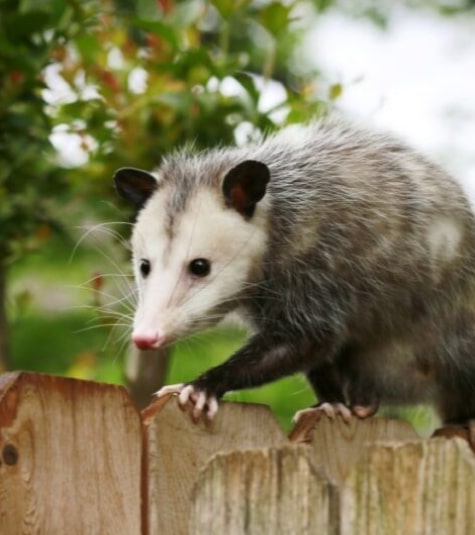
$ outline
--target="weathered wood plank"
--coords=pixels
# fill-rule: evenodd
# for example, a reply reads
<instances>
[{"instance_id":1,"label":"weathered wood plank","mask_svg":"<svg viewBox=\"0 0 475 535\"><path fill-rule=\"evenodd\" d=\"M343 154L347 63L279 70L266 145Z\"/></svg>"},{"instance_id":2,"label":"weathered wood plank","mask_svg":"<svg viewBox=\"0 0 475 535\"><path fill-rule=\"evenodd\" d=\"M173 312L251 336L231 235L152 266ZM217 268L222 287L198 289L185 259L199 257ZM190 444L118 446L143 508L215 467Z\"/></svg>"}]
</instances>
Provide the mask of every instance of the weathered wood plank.
<instances>
[{"instance_id":1,"label":"weathered wood plank","mask_svg":"<svg viewBox=\"0 0 475 535\"><path fill-rule=\"evenodd\" d=\"M29 373L19 372L1 376L0 384L0 533L15 535L35 533L44 534L137 535L141 533L141 514L140 485L142 445L140 417L123 387Z\"/></svg>"},{"instance_id":2,"label":"weathered wood plank","mask_svg":"<svg viewBox=\"0 0 475 535\"><path fill-rule=\"evenodd\" d=\"M365 453L351 470L342 490L341 509L341 535L348 535L472 535L475 531L475 457L464 440L458 439L435 439L403 444L375 444L367 446Z\"/></svg>"},{"instance_id":3,"label":"weathered wood plank","mask_svg":"<svg viewBox=\"0 0 475 535\"><path fill-rule=\"evenodd\" d=\"M155 402L142 413L145 431L147 492L144 498L148 504L148 527L150 535L185 535L188 531L192 490L199 471L215 453L235 450L287 444L288 440L268 407L261 405L222 402L216 419L211 422L201 420L197 423L193 422L188 412L179 409L175 400L169 396Z\"/></svg>"},{"instance_id":4,"label":"weathered wood plank","mask_svg":"<svg viewBox=\"0 0 475 535\"><path fill-rule=\"evenodd\" d=\"M365 450L365 446L369 442L394 440L399 441L415 440L419 437L410 424L402 421L377 417L364 420L353 418L348 424L339 417L331 419L325 415L308 414L301 419L290 434L290 438L293 443L305 443L309 444L313 453L312 460L318 470L337 484L343 481L351 468L357 461Z\"/></svg>"},{"instance_id":5,"label":"weathered wood plank","mask_svg":"<svg viewBox=\"0 0 475 535\"><path fill-rule=\"evenodd\" d=\"M272 448L234 452L216 455L200 473L194 491L189 531L190 535L221 535L225 534L240 535L316 535L336 535L336 515L338 510L335 489L328 481L318 475L308 458L308 451L306 447L298 446L285 446L278 449Z\"/></svg>"}]
</instances>

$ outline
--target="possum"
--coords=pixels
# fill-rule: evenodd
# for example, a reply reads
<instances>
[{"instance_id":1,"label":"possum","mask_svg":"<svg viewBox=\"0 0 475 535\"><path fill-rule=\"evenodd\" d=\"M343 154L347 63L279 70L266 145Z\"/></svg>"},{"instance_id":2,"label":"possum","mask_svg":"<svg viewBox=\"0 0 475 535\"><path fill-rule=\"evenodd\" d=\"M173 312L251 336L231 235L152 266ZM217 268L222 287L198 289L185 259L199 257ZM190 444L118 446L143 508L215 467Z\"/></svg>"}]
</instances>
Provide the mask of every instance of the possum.
<instances>
[{"instance_id":1,"label":"possum","mask_svg":"<svg viewBox=\"0 0 475 535\"><path fill-rule=\"evenodd\" d=\"M307 410L342 416L346 420L374 415L381 403L392 405L423 403L432 405L444 423L464 423L475 416L475 219L462 186L440 168L393 136L333 117L284 128L254 144L241 147L219 147L202 151L180 149L166 157L153 173L133 168L119 168L114 177L117 192L138 210L131 241L138 300L131 339L141 349L158 348L190 334L214 326L231 313L236 313L250 326L250 338L228 360L187 383L162 387L156 395L177 394L180 405L190 404L194 417L215 417L219 400L226 392L262 385L295 373L304 373L316 394L319 404Z\"/></svg>"}]
</instances>

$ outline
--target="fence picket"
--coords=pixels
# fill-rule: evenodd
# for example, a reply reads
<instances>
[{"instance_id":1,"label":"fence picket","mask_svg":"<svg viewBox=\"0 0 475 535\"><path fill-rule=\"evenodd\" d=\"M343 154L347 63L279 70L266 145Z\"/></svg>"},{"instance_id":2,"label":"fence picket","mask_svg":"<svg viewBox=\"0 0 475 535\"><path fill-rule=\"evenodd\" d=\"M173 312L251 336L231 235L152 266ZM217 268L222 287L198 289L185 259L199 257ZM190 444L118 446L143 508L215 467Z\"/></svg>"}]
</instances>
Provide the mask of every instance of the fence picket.
<instances>
[{"instance_id":1,"label":"fence picket","mask_svg":"<svg viewBox=\"0 0 475 535\"><path fill-rule=\"evenodd\" d=\"M139 415L123 387L29 373L17 372L1 376L0 384L0 534L11 535L35 533L50 535L62 534L95 535L139 535L141 531L140 479L142 452L141 425Z\"/></svg>"}]
</instances>

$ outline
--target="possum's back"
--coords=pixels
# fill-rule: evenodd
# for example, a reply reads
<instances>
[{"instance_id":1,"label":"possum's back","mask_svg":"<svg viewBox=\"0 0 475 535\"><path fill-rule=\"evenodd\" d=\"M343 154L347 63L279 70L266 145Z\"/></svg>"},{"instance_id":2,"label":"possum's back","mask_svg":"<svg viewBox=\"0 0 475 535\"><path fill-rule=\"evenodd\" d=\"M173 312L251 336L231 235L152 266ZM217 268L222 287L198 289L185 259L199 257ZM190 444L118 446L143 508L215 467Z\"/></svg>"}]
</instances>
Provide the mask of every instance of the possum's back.
<instances>
[{"instance_id":1,"label":"possum's back","mask_svg":"<svg viewBox=\"0 0 475 535\"><path fill-rule=\"evenodd\" d=\"M469 204L457 182L422 156L391 136L362 129L341 121L332 119L302 127L289 128L268 139L251 153L251 157L265 162L271 170L270 195L270 237L265 276L270 292L280 292L299 314L291 312L288 319L300 324L312 315L339 314L346 307L344 315L353 319L362 333L374 331L375 317L387 318L387 324L397 323L395 316L411 317L420 312L423 302L429 306L439 291L459 300L460 293L474 294L475 283L472 268L475 263L475 223Z\"/></svg>"}]
</instances>

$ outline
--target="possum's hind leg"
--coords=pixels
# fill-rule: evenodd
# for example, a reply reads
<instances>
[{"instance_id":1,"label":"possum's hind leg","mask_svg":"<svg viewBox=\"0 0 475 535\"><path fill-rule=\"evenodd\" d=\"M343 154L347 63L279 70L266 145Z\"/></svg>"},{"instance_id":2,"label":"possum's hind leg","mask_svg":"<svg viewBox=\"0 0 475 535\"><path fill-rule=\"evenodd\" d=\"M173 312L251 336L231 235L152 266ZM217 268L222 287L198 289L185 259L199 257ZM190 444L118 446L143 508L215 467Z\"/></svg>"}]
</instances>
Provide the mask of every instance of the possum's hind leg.
<instances>
[{"instance_id":1,"label":"possum's hind leg","mask_svg":"<svg viewBox=\"0 0 475 535\"><path fill-rule=\"evenodd\" d=\"M345 395L352 414L361 419L369 418L377 412L381 400L381 396L374 382L371 365L369 370L365 350L360 347L348 345L340 353L336 361L344 388Z\"/></svg>"},{"instance_id":2,"label":"possum's hind leg","mask_svg":"<svg viewBox=\"0 0 475 535\"><path fill-rule=\"evenodd\" d=\"M307 375L308 380L316 394L319 402L316 406L297 412L293 419L296 421L309 412L317 412L321 414L325 414L331 418L335 418L339 413L345 422L349 422L353 415L360 419L364 419L372 416L377 412L380 402L380 396L373 386L369 385L361 373L354 352L347 348L340 353L335 363L328 363L316 367L310 370Z\"/></svg>"},{"instance_id":3,"label":"possum's hind leg","mask_svg":"<svg viewBox=\"0 0 475 535\"><path fill-rule=\"evenodd\" d=\"M439 415L444 425L466 425L475 418L475 324L472 313L458 316L453 325L449 325L443 335L443 339L437 348L438 353L437 358L438 365L435 370L437 386L435 404Z\"/></svg>"},{"instance_id":4,"label":"possum's hind leg","mask_svg":"<svg viewBox=\"0 0 475 535\"><path fill-rule=\"evenodd\" d=\"M373 416L378 411L380 403L380 397L374 390L363 383L356 380L349 384L348 391L348 395L351 411L356 416L361 419L364 419Z\"/></svg>"},{"instance_id":5,"label":"possum's hind leg","mask_svg":"<svg viewBox=\"0 0 475 535\"><path fill-rule=\"evenodd\" d=\"M436 404L436 407L444 425L466 425L471 421L475 420L475 369L471 374L468 370L463 373L457 370L457 374L449 369L445 378L446 379L441 381L441 386Z\"/></svg>"},{"instance_id":6,"label":"possum's hind leg","mask_svg":"<svg viewBox=\"0 0 475 535\"><path fill-rule=\"evenodd\" d=\"M460 374L460 370L455 373L452 370L452 374L448 373L445 384L443 384L436 402L436 407L439 415L442 421L442 427L436 431L436 436L445 436L449 437L459 434L462 430L462 436L466 436L471 447L475 452L475 373L466 373L466 377L462 381L460 375L456 381L454 375Z\"/></svg>"},{"instance_id":7,"label":"possum's hind leg","mask_svg":"<svg viewBox=\"0 0 475 535\"><path fill-rule=\"evenodd\" d=\"M339 371L335 365L330 363L327 363L311 369L307 374L307 378L317 396L319 403L312 407L298 411L294 416L293 421L296 423L307 414L311 413L315 413L320 416L324 414L333 419L339 414L345 422L349 422L352 418L351 409L347 406L343 390L343 385Z\"/></svg>"}]
</instances>

